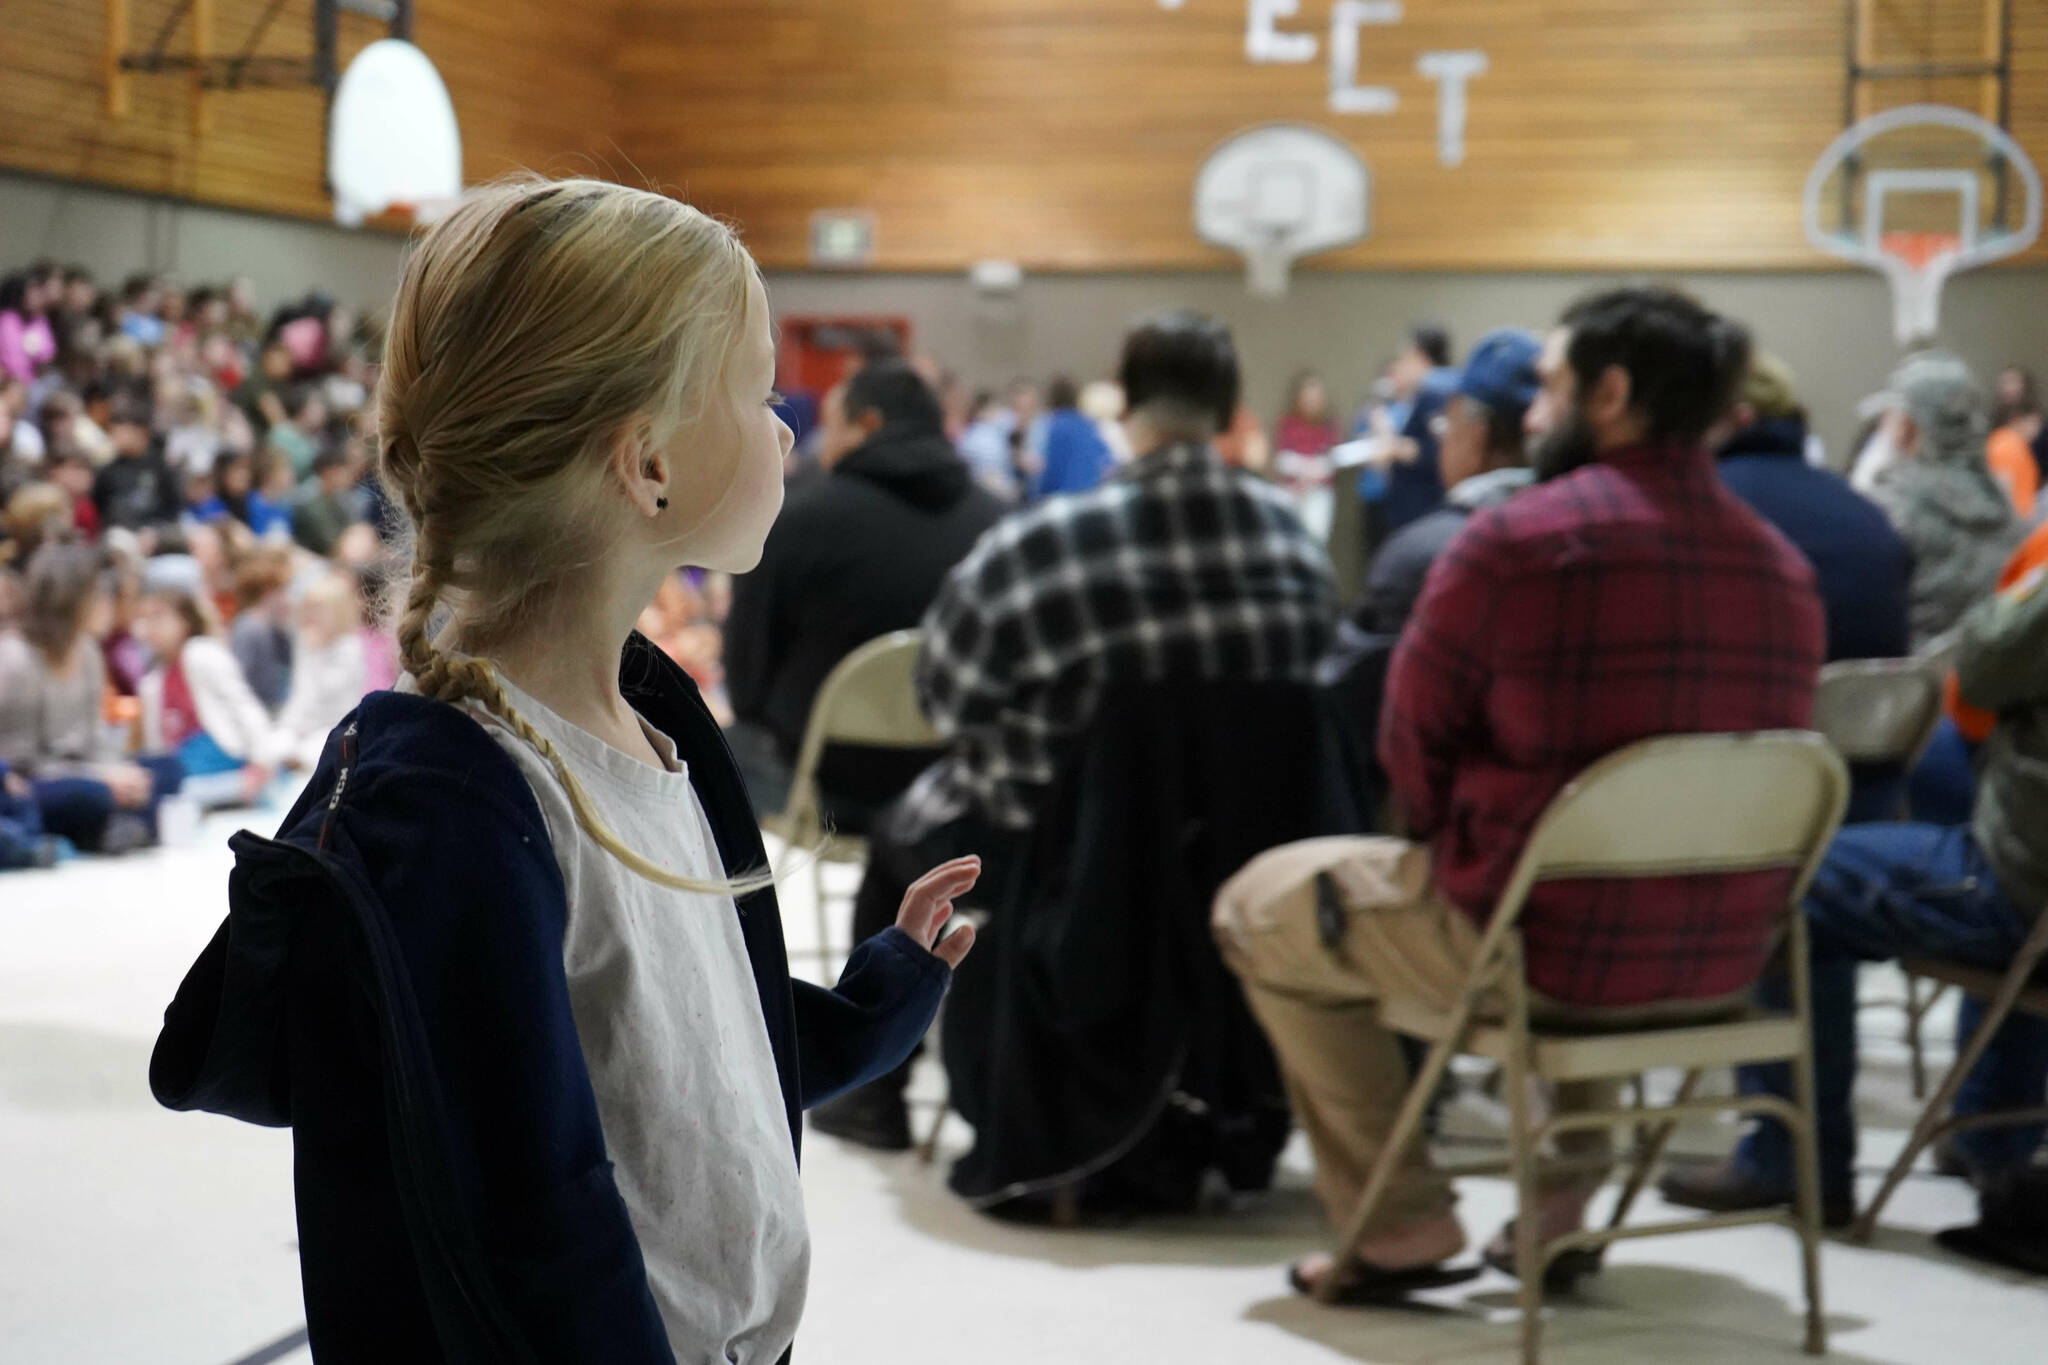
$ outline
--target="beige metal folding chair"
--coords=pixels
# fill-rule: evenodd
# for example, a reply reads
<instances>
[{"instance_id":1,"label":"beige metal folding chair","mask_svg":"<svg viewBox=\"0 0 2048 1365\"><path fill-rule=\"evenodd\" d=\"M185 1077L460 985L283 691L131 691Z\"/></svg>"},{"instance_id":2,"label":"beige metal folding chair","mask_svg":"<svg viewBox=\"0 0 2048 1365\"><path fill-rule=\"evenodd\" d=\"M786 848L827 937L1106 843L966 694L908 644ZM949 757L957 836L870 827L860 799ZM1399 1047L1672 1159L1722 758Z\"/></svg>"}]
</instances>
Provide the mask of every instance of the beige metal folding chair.
<instances>
[{"instance_id":1,"label":"beige metal folding chair","mask_svg":"<svg viewBox=\"0 0 2048 1365\"><path fill-rule=\"evenodd\" d=\"M1925 656L1901 659L1842 661L1822 669L1815 702L1814 725L1848 762L1897 764L1908 769L1918 760L1940 721L1944 667ZM1904 1000L1871 1002L1898 1005L1905 1015L1912 1093L1916 1100L1926 1098L1926 1074L1922 1036L1923 1022L1946 988L1907 973Z\"/></svg>"},{"instance_id":2,"label":"beige metal folding chair","mask_svg":"<svg viewBox=\"0 0 2048 1365\"><path fill-rule=\"evenodd\" d=\"M1883 1208L1925 1148L1954 1133L1985 1128L2048 1122L2048 1105L1962 1117L1947 1114L1965 1077L1976 1064L1999 1027L2014 1009L2048 1019L2048 983L2038 975L2044 956L2048 956L2048 913L2042 916L2003 975L1939 959L1910 957L1901 964L1909 973L1959 988L1966 993L1988 1003L1983 1018L1949 1070L1937 1092L1925 1106L1911 1136L1852 1231L1856 1241L1868 1241Z\"/></svg>"},{"instance_id":3,"label":"beige metal folding chair","mask_svg":"<svg viewBox=\"0 0 2048 1365\"><path fill-rule=\"evenodd\" d=\"M1539 1360L1542 1273L1557 1254L1622 1238L1771 1222L1790 1227L1803 1240L1808 1352L1826 1349L1819 1276L1820 1211L1814 1113L1806 926L1800 899L1840 819L1848 791L1844 764L1822 737L1809 731L1658 738L1627 747L1593 765L1559 793L1535 828L1482 938L1461 996L1447 1011L1420 1000L1388 995L1377 1008L1385 1026L1433 1042L1338 1245L1340 1258L1356 1245L1395 1175L1453 1054L1487 1055L1502 1064L1510 1115L1507 1162L1461 1169L1512 1172L1520 1208L1514 1226L1524 1362ZM1532 1019L1516 920L1533 885L1546 880L1718 874L1773 869L1789 872L1782 943L1794 1001L1791 1014L1703 1007L1701 1018L1648 1029L1638 1021L1604 1032L1576 1011L1568 1031ZM1759 1210L1632 1227L1622 1226L1678 1121L1732 1110L1774 1116L1795 1134L1797 1211ZM1607 1226L1539 1243L1536 1192L1537 1147L1548 1134L1648 1123L1632 1174ZM1627 1077L1668 1065L1688 1072L1673 1104L1531 1118L1528 1082ZM1701 1070L1716 1066L1789 1060L1794 1069L1796 1102L1760 1095L1697 1100L1692 1096Z\"/></svg>"},{"instance_id":4,"label":"beige metal folding chair","mask_svg":"<svg viewBox=\"0 0 2048 1365\"><path fill-rule=\"evenodd\" d=\"M825 829L815 774L827 745L846 744L880 748L923 748L940 746L945 742L922 713L913 684L913 673L923 637L917 631L900 631L869 641L844 658L825 679L811 709L784 811L761 820L762 829L785 843L784 871L809 853L818 931L817 958L828 965L834 953L826 907L822 867L824 863L861 863L867 856L866 840Z\"/></svg>"}]
</instances>

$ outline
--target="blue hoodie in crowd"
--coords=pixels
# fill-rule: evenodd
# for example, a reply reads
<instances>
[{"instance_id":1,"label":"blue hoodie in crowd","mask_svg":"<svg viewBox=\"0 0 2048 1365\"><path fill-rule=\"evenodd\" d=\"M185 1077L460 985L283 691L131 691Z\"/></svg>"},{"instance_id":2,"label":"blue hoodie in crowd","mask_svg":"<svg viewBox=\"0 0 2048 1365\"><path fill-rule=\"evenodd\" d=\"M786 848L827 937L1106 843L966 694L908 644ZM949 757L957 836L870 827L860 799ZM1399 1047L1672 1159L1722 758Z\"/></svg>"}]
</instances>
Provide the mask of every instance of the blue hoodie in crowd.
<instances>
[{"instance_id":1,"label":"blue hoodie in crowd","mask_svg":"<svg viewBox=\"0 0 2048 1365\"><path fill-rule=\"evenodd\" d=\"M294 1129L296 1196L308 1334L316 1360L351 1362L674 1362L633 1230L615 1184L570 1008L562 955L567 898L539 807L519 770L482 726L454 706L412 695L378 692L338 726L308 787L274 839L236 834L227 917L179 987L151 1061L151 1087L161 1104ZM927 1030L951 975L943 963L894 928L856 949L834 991L790 980L774 891L740 897L736 906L782 1087L793 1147L799 1144L802 1110L897 1067ZM747 796L718 728L686 674L637 635L622 658L621 688L638 713L671 738L691 774L728 874L761 868L766 857Z\"/></svg>"}]
</instances>

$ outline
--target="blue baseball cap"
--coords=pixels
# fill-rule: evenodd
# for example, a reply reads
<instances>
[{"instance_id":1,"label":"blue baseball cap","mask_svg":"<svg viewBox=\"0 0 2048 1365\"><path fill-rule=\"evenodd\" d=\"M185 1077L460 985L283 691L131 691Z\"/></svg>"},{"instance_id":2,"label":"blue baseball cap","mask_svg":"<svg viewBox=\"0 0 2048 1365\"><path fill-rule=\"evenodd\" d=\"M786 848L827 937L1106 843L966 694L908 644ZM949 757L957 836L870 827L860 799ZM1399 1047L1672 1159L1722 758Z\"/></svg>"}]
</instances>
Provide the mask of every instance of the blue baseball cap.
<instances>
[{"instance_id":1,"label":"blue baseball cap","mask_svg":"<svg viewBox=\"0 0 2048 1365\"><path fill-rule=\"evenodd\" d=\"M1457 381L1455 391L1505 415L1525 413L1541 388L1537 365L1543 343L1534 333L1518 328L1500 328L1486 334L1475 344Z\"/></svg>"}]
</instances>

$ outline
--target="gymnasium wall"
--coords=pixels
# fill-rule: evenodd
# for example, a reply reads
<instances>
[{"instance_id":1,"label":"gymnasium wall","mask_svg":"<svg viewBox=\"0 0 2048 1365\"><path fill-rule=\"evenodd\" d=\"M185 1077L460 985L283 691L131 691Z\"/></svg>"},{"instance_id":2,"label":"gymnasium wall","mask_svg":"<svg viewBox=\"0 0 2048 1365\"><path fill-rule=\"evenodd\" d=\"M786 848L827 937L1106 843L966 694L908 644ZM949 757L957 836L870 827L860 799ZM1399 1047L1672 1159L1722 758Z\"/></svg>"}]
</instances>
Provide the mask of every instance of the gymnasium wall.
<instances>
[{"instance_id":1,"label":"gymnasium wall","mask_svg":"<svg viewBox=\"0 0 2048 1365\"><path fill-rule=\"evenodd\" d=\"M249 276L266 305L301 296L315 285L359 307L385 308L395 287L405 238L393 232L345 230L323 222L251 213L51 178L0 171L0 271L46 256L88 267L105 283L115 286L127 275L146 270L186 283Z\"/></svg>"},{"instance_id":2,"label":"gymnasium wall","mask_svg":"<svg viewBox=\"0 0 2048 1365\"><path fill-rule=\"evenodd\" d=\"M1484 330L1507 323L1542 329L1579 293L1630 277L1595 273L1301 272L1282 301L1248 296L1241 274L1173 271L1032 275L1010 299L979 297L961 275L850 276L813 272L772 272L769 291L778 313L901 314L912 319L916 344L975 385L998 385L1013 376L1090 378L1111 373L1123 328L1147 312L1170 307L1197 307L1229 321L1245 361L1247 400L1268 424L1277 417L1289 378L1298 367L1317 367L1346 411L1359 401L1413 319L1438 319L1450 326L1461 354ZM1745 323L1795 370L1815 424L1839 464L1856 428L1855 404L1879 387L1899 357L1892 340L1890 297L1881 279L1860 271L1661 273ZM1944 298L1942 336L1988 380L1998 367L2021 362L2048 373L2048 268L2020 267L1964 274L1950 283Z\"/></svg>"},{"instance_id":3,"label":"gymnasium wall","mask_svg":"<svg viewBox=\"0 0 2048 1365\"><path fill-rule=\"evenodd\" d=\"M1248 60L1248 0L619 0L619 142L648 176L744 224L763 261L803 267L813 209L864 208L875 214L874 264L893 269L958 269L979 258L1013 258L1034 269L1183 269L1227 262L1190 231L1191 183L1204 156L1231 132L1267 120L1309 121L1350 142L1370 166L1375 186L1370 240L1325 259L1347 266L1437 270L1810 268L1817 260L1800 235L1799 196L1807 169L1843 124L1847 5L1832 0L1262 0L1273 25L1263 45L1306 61ZM1860 0L1871 15L1863 56L1878 63L1978 58L2001 0ZM2012 126L2038 162L2048 165L2048 3L2013 0ZM1438 126L1446 85L1418 69L1426 53L1483 53L1486 70L1467 79L1463 163L1447 166ZM1967 77L1870 85L1860 112L1925 99L1995 113L1991 83ZM1330 57L1356 48L1356 62L1337 80ZM1390 112L1341 112L1332 101L1388 107Z\"/></svg>"},{"instance_id":4,"label":"gymnasium wall","mask_svg":"<svg viewBox=\"0 0 2048 1365\"><path fill-rule=\"evenodd\" d=\"M312 84L206 95L207 130L194 129L190 78L171 74L127 76L130 110L125 118L110 117L106 109L104 0L7 0L0 8L0 167L247 209L325 219L332 210L321 185L325 156L323 98ZM608 72L615 40L610 0L417 0L414 39L432 57L449 91L460 125L466 180L473 182L526 166L544 171L626 173L611 142L614 91ZM306 56L311 52L311 0L289 0L254 51L259 55ZM216 17L209 29L214 53L238 53L270 0L207 0ZM130 51L146 51L180 0L127 0ZM344 14L340 26L341 62L384 31L375 21ZM187 16L166 46L175 55L191 52L192 20Z\"/></svg>"},{"instance_id":5,"label":"gymnasium wall","mask_svg":"<svg viewBox=\"0 0 2048 1365\"><path fill-rule=\"evenodd\" d=\"M1324 371L1341 403L1356 402L1412 318L1445 320L1463 347L1487 327L1513 322L1540 327L1581 291L1619 277L1591 274L1316 271L1299 272L1289 297L1271 302L1247 295L1240 272L1172 271L1031 275L1014 296L977 295L961 273L856 275L771 270L769 292L779 314L828 313L904 315L913 322L917 344L972 383L997 385L1017 375L1108 374L1123 327L1146 312L1163 307L1198 306L1230 321L1245 355L1248 399L1270 421L1293 369L1311 364ZM387 304L403 251L402 238L0 172L0 268L46 254L85 264L109 280L146 267L187 283L247 273L269 304L318 286L368 309ZM1838 456L1854 430L1853 404L1877 385L1894 361L1888 294L1877 277L1859 272L1716 272L1677 277L1713 304L1743 318L1796 368L1818 428ZM2048 269L2029 267L1967 273L1949 284L1944 305L1944 335L1983 373L2015 361L2048 369Z\"/></svg>"}]
</instances>

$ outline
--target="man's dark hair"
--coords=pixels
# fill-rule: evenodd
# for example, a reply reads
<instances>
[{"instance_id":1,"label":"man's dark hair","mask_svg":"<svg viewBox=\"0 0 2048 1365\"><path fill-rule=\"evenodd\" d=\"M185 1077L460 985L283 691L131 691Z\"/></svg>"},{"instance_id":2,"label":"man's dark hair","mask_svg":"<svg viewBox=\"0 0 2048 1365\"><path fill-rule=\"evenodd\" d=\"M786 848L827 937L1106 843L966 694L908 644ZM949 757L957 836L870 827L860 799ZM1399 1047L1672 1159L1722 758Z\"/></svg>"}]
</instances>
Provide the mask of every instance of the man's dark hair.
<instances>
[{"instance_id":1,"label":"man's dark hair","mask_svg":"<svg viewBox=\"0 0 2048 1365\"><path fill-rule=\"evenodd\" d=\"M122 296L125 301L131 303L139 299L157 285L156 277L146 273L139 273L129 276L123 285Z\"/></svg>"},{"instance_id":2,"label":"man's dark hair","mask_svg":"<svg viewBox=\"0 0 2048 1365\"><path fill-rule=\"evenodd\" d=\"M1048 384L1046 394L1046 408L1056 411L1075 408L1079 400L1079 388L1069 376L1060 375L1054 377Z\"/></svg>"},{"instance_id":3,"label":"man's dark hair","mask_svg":"<svg viewBox=\"0 0 2048 1365\"><path fill-rule=\"evenodd\" d=\"M940 404L928 383L909 363L899 358L886 358L867 364L847 382L842 402L847 420L856 422L868 412L879 413L883 426L905 432L943 430L944 420Z\"/></svg>"},{"instance_id":4,"label":"man's dark hair","mask_svg":"<svg viewBox=\"0 0 2048 1365\"><path fill-rule=\"evenodd\" d=\"M1206 417L1218 433L1230 428L1239 400L1240 376L1234 342L1225 324L1194 311L1173 311L1142 319L1126 334L1118 377L1126 395L1127 411L1135 414L1158 404Z\"/></svg>"},{"instance_id":5,"label":"man's dark hair","mask_svg":"<svg viewBox=\"0 0 2048 1365\"><path fill-rule=\"evenodd\" d=\"M1487 456L1496 462L1511 461L1516 464L1526 463L1528 440L1525 429L1525 409L1499 407L1468 397L1462 397L1458 400L1469 406L1476 415L1482 416L1486 429L1485 447Z\"/></svg>"},{"instance_id":6,"label":"man's dark hair","mask_svg":"<svg viewBox=\"0 0 2048 1365\"><path fill-rule=\"evenodd\" d=\"M1409 343L1427 358L1434 367L1443 368L1452 364L1452 346L1448 330L1440 324L1425 322L1412 325L1409 335Z\"/></svg>"},{"instance_id":7,"label":"man's dark hair","mask_svg":"<svg viewBox=\"0 0 2048 1365\"><path fill-rule=\"evenodd\" d=\"M26 297L31 278L27 271L14 271L0 278L0 310L24 312L26 308Z\"/></svg>"},{"instance_id":8,"label":"man's dark hair","mask_svg":"<svg viewBox=\"0 0 2048 1365\"><path fill-rule=\"evenodd\" d=\"M64 282L67 286L81 283L92 284L96 283L93 273L83 265L73 264L64 270Z\"/></svg>"},{"instance_id":9,"label":"man's dark hair","mask_svg":"<svg viewBox=\"0 0 2048 1365\"><path fill-rule=\"evenodd\" d=\"M1743 325L1715 314L1684 293L1666 286L1631 286L1595 294L1569 307L1561 322L1571 332L1567 358L1582 394L1591 389L1610 366L1620 366L1629 377L1632 409L1643 417L1650 440L1696 442L1732 407L1751 360L1751 339Z\"/></svg>"}]
</instances>

